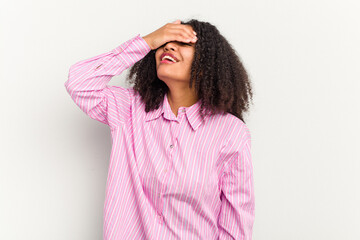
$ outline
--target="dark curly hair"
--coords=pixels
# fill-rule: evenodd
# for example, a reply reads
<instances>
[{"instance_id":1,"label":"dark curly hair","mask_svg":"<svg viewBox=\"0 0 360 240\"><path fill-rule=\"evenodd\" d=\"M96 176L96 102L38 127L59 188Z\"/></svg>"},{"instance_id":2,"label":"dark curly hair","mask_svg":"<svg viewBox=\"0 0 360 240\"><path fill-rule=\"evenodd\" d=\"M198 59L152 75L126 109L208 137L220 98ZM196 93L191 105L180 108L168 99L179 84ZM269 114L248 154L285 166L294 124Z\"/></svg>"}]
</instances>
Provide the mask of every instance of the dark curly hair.
<instances>
[{"instance_id":1,"label":"dark curly hair","mask_svg":"<svg viewBox=\"0 0 360 240\"><path fill-rule=\"evenodd\" d=\"M243 113L249 111L249 104L252 100L252 87L247 73L238 55L229 42L221 35L216 27L209 23L192 19L188 21L180 23L191 25L194 30L197 34L198 39L195 43L195 49L194 58L191 67L190 89L195 83L195 91L201 101L200 113L202 116L207 115L230 113L241 119L245 123ZM135 92L139 93L145 105L146 112L159 108L163 101L164 96L169 90L166 84L161 80L157 76L155 53L157 49L150 51L147 55L131 67L127 80L134 84L133 88Z\"/></svg>"}]
</instances>

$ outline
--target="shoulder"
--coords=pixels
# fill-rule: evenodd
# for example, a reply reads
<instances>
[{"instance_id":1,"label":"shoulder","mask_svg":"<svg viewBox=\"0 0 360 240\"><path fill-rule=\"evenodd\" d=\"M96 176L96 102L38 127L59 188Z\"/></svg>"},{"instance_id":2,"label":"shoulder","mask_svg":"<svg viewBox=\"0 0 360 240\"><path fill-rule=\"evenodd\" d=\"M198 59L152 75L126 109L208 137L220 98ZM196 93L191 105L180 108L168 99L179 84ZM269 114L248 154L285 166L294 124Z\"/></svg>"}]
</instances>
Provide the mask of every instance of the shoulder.
<instances>
[{"instance_id":1,"label":"shoulder","mask_svg":"<svg viewBox=\"0 0 360 240\"><path fill-rule=\"evenodd\" d=\"M221 167L220 176L231 169L234 163L243 164L243 159L250 159L251 140L251 136L250 131L248 127L242 120L231 114L229 113L218 117L222 122L222 124L227 124L227 131L223 133L224 135L222 145L220 149L219 156L218 160ZM246 158L244 157L245 155L250 157Z\"/></svg>"},{"instance_id":2,"label":"shoulder","mask_svg":"<svg viewBox=\"0 0 360 240\"><path fill-rule=\"evenodd\" d=\"M221 148L220 155L225 159L239 154L243 151L245 147L249 147L251 143L251 135L249 127L240 119L234 115L229 113L220 115L216 115L211 121L216 121L223 126L223 131L219 134L223 135L220 137L223 139Z\"/></svg>"},{"instance_id":3,"label":"shoulder","mask_svg":"<svg viewBox=\"0 0 360 240\"><path fill-rule=\"evenodd\" d=\"M108 85L105 90L104 93L109 97L111 97L112 102L116 105L120 107L128 107L134 110L139 111L145 111L145 106L143 102L142 101L140 94L131 87L116 86Z\"/></svg>"},{"instance_id":4,"label":"shoulder","mask_svg":"<svg viewBox=\"0 0 360 240\"><path fill-rule=\"evenodd\" d=\"M130 87L116 86L108 85L107 88L108 90L113 92L119 96L117 97L126 96L132 99L138 99L140 97L139 93L136 92L133 88L134 87Z\"/></svg>"},{"instance_id":5,"label":"shoulder","mask_svg":"<svg viewBox=\"0 0 360 240\"><path fill-rule=\"evenodd\" d=\"M248 139L252 136L251 135L249 127L240 119L234 115L230 113L227 113L223 114L217 114L208 118L207 121L222 127L218 129L222 129L221 136L222 134L225 140L224 144L228 143L235 142L239 143Z\"/></svg>"}]
</instances>

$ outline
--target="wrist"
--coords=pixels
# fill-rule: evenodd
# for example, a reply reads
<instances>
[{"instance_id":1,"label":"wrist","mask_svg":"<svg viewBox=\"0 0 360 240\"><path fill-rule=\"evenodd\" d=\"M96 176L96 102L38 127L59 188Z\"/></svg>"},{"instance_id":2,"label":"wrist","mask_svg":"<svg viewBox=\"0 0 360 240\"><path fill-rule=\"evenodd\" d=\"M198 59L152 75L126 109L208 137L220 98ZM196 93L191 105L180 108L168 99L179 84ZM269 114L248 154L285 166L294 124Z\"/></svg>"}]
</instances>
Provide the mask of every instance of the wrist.
<instances>
[{"instance_id":1,"label":"wrist","mask_svg":"<svg viewBox=\"0 0 360 240\"><path fill-rule=\"evenodd\" d=\"M153 48L151 44L151 42L147 34L146 36L142 37L150 48L152 51L153 49Z\"/></svg>"}]
</instances>

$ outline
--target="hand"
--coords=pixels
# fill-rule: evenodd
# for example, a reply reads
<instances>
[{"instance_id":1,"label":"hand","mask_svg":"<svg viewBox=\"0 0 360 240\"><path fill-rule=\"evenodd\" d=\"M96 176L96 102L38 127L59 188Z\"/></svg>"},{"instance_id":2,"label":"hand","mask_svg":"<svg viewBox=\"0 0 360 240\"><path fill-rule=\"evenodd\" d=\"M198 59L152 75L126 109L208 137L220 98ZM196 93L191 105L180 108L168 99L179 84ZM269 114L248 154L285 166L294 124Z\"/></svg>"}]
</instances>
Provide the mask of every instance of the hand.
<instances>
[{"instance_id":1,"label":"hand","mask_svg":"<svg viewBox=\"0 0 360 240\"><path fill-rule=\"evenodd\" d=\"M172 41L177 41L189 43L189 42L193 42L193 43L197 41L196 34L190 25L183 24L182 25L180 20L173 21L175 22L165 24L165 25L151 33L143 37L144 41L145 40L152 50L156 49L166 43Z\"/></svg>"}]
</instances>

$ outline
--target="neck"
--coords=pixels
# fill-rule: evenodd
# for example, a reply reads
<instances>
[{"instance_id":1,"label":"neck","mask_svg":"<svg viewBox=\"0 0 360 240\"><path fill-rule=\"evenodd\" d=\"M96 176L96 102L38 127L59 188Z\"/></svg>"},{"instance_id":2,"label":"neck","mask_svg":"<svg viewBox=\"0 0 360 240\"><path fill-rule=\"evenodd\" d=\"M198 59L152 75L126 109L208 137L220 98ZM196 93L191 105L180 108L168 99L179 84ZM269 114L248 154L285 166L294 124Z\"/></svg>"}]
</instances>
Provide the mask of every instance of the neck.
<instances>
[{"instance_id":1,"label":"neck","mask_svg":"<svg viewBox=\"0 0 360 240\"><path fill-rule=\"evenodd\" d=\"M178 108L181 107L187 107L191 106L197 102L198 100L198 98L195 93L193 89L189 89L186 91L182 90L184 91L176 90L178 91L171 91L169 88L169 92L167 94L168 101L172 111L175 115L176 117L178 114Z\"/></svg>"}]
</instances>

